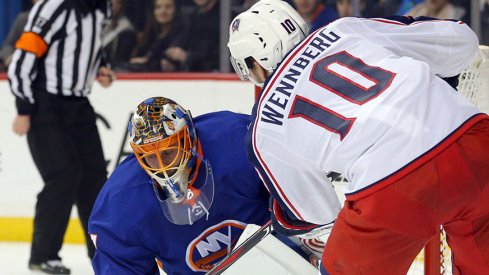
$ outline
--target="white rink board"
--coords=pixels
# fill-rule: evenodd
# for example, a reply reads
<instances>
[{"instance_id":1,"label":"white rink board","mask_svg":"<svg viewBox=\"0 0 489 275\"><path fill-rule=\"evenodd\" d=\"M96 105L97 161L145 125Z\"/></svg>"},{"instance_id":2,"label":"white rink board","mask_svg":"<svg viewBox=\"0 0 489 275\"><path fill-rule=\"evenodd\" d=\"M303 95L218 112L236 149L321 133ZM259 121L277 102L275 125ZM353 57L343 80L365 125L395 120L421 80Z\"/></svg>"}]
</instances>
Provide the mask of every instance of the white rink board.
<instances>
[{"instance_id":1,"label":"white rink board","mask_svg":"<svg viewBox=\"0 0 489 275\"><path fill-rule=\"evenodd\" d=\"M108 89L104 89L97 84L89 98L96 112L106 119L110 129L99 119L97 123L101 137L106 160L109 161L108 167L109 173L114 169L126 134L127 124L130 114L137 105L146 98L153 96L163 96L173 99L192 112L193 116L220 110L229 110L241 113L250 114L254 101L254 88L251 83L231 80L118 80ZM33 217L36 197L42 186L42 181L34 165L28 149L26 137L18 137L12 131L12 121L16 114L14 97L10 92L7 80L0 80L0 217ZM126 140L123 151L129 152L130 148Z\"/></svg>"}]
</instances>

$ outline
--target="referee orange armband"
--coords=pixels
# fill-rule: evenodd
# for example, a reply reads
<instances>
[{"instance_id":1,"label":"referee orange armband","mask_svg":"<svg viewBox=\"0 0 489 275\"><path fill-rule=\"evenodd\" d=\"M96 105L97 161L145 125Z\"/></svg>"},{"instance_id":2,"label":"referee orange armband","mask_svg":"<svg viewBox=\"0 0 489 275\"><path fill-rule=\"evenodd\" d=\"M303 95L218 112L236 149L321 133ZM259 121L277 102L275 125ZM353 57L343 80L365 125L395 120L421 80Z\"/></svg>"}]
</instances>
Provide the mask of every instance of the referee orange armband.
<instances>
[{"instance_id":1,"label":"referee orange armband","mask_svg":"<svg viewBox=\"0 0 489 275\"><path fill-rule=\"evenodd\" d=\"M37 58L39 58L43 56L46 52L48 48L48 46L42 37L37 34L33 32L24 32L18 40L15 45L16 48L19 49L35 54Z\"/></svg>"}]
</instances>

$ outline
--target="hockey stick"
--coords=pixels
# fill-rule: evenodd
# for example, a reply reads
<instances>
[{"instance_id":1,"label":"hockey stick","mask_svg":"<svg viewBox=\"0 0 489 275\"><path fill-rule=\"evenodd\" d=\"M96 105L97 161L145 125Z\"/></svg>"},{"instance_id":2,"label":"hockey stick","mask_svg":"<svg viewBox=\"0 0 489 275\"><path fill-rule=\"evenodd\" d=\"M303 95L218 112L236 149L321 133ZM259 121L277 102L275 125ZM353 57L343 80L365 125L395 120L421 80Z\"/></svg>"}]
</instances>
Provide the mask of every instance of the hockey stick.
<instances>
[{"instance_id":1,"label":"hockey stick","mask_svg":"<svg viewBox=\"0 0 489 275\"><path fill-rule=\"evenodd\" d=\"M218 275L223 273L227 269L235 262L244 255L266 237L274 231L272 225L271 220L266 223L252 235L248 238L236 248L227 256L220 262L209 271L205 275Z\"/></svg>"}]
</instances>

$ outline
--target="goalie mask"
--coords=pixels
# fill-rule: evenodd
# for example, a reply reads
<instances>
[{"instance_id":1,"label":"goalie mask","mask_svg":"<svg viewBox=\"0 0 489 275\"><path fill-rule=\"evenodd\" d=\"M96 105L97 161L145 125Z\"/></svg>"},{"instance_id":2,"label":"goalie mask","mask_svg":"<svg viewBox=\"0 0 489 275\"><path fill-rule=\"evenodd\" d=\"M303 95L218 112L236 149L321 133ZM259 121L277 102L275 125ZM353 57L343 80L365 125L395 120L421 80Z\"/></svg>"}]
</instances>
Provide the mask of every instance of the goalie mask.
<instances>
[{"instance_id":1,"label":"goalie mask","mask_svg":"<svg viewBox=\"0 0 489 275\"><path fill-rule=\"evenodd\" d=\"M212 203L214 191L214 183L212 170L208 162L203 159L190 112L186 110L172 100L162 97L152 97L139 104L131 119L129 126L130 144L138 161L141 166L151 178L154 191L165 215L170 221L176 224L191 224L202 217L208 215L208 211Z\"/></svg>"},{"instance_id":2,"label":"goalie mask","mask_svg":"<svg viewBox=\"0 0 489 275\"><path fill-rule=\"evenodd\" d=\"M248 10L238 15L232 22L230 26L228 47L231 54L231 62L236 72L241 80L250 80L260 87L264 83L257 83L255 79L250 78L251 58L258 62L264 69L271 73L275 70L286 54L304 39L308 35L309 29L308 25L298 13L286 2L279 0L261 0L254 5Z\"/></svg>"}]
</instances>

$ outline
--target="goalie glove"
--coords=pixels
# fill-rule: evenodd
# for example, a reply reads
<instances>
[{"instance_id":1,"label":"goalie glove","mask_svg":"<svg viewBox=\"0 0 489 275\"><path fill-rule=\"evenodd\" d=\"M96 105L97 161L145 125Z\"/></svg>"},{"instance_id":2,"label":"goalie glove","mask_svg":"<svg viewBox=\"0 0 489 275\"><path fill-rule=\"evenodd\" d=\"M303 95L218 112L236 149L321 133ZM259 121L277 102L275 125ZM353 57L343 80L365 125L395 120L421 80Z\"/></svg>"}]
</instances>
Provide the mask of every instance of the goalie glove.
<instances>
[{"instance_id":1,"label":"goalie glove","mask_svg":"<svg viewBox=\"0 0 489 275\"><path fill-rule=\"evenodd\" d=\"M272 213L271 217L272 225L275 231L280 234L286 236L296 236L302 239L312 239L317 238L324 235L329 235L334 224L332 223L325 225L319 225L310 223L300 220L292 218L284 211L282 209L277 201L271 198L271 209Z\"/></svg>"}]
</instances>

